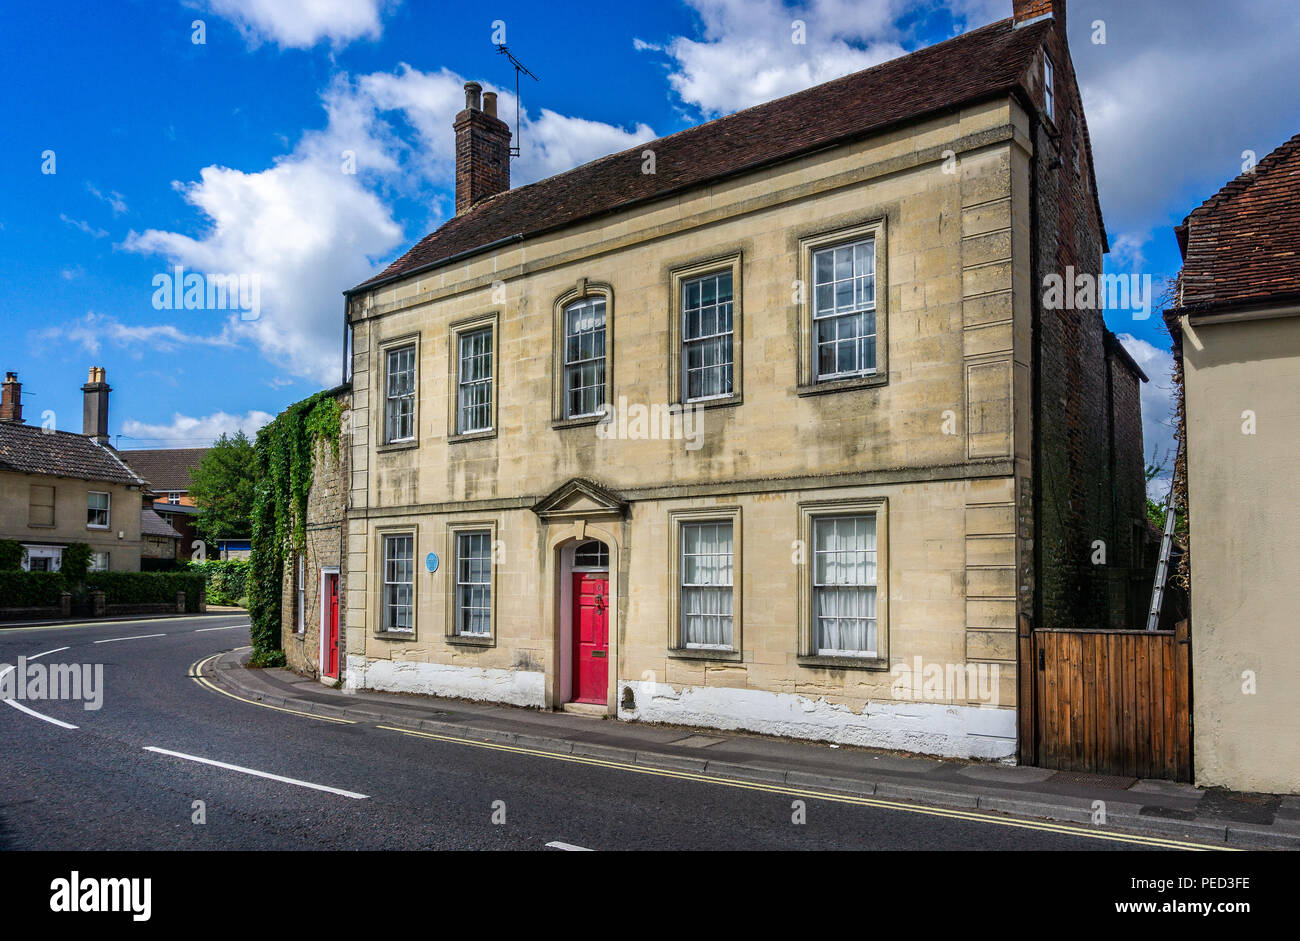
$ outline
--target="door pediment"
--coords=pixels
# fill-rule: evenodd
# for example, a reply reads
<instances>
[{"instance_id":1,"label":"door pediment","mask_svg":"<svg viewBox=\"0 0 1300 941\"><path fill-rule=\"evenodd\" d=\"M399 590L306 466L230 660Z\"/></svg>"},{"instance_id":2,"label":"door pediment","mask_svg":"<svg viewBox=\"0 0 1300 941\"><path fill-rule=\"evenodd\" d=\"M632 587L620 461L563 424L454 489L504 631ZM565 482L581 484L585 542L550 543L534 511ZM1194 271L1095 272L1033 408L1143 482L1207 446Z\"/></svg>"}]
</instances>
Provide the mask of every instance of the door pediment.
<instances>
[{"instance_id":1,"label":"door pediment","mask_svg":"<svg viewBox=\"0 0 1300 941\"><path fill-rule=\"evenodd\" d=\"M582 478L573 478L562 485L532 507L533 511L545 522L560 522L578 519L623 519L626 515L628 504L613 492L588 479Z\"/></svg>"}]
</instances>

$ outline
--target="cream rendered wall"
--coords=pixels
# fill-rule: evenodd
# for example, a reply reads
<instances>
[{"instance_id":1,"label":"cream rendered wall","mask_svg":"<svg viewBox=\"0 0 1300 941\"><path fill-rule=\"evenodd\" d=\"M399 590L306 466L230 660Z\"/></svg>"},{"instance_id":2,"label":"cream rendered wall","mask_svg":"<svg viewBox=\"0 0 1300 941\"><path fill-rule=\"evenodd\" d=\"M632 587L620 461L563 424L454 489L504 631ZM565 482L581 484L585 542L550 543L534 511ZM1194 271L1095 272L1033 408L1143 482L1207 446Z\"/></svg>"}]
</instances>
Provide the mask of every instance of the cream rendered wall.
<instances>
[{"instance_id":1,"label":"cream rendered wall","mask_svg":"<svg viewBox=\"0 0 1300 941\"><path fill-rule=\"evenodd\" d=\"M1191 536L1191 619L1195 779L1199 785L1275 793L1300 793L1300 645L1296 641L1297 612L1300 608L1300 507L1294 496L1297 460L1300 456L1300 310L1289 317L1188 327L1184 318L1183 346L1188 444L1188 489Z\"/></svg>"},{"instance_id":2,"label":"cream rendered wall","mask_svg":"<svg viewBox=\"0 0 1300 941\"><path fill-rule=\"evenodd\" d=\"M1001 672L996 727L994 757L1004 757L1014 707L1017 468L1027 473L1027 401L1017 402L1028 365L1028 300L1012 283L1027 276L1026 124L1020 109L1001 100L485 254L354 297L354 437L347 590L349 683L393 682L398 665L429 692L444 681L414 665L435 664L476 670L474 692L523 704L551 705L555 658L545 527L527 507L572 477L592 477L633 503L628 521L618 524L626 577L620 592L616 678L640 682L647 670L671 689L742 689L789 696L860 715L869 702L891 702L889 673L797 667L791 539L798 538L795 504L815 493L891 499L891 659L996 665ZM678 266L737 252L743 255L737 292L743 403L705 410L699 451L668 440L600 440L594 427L551 428L553 301L582 279L611 285L613 403L669 402L670 271ZM883 219L877 259L887 326L887 384L820 395L797 395L800 310L791 293L800 271L799 239ZM744 513L744 662L718 665L666 658L666 513L681 506L709 506L718 499L735 500ZM427 551L449 560L448 522L494 520L506 554L498 570L496 647L463 649L444 640L447 577L422 572ZM481 440L448 442L450 324L488 313L498 318L497 436ZM412 641L376 638L379 529L417 527L417 636ZM382 343L418 336L418 446L390 451L382 447ZM947 738L917 750L960 752Z\"/></svg>"},{"instance_id":3,"label":"cream rendered wall","mask_svg":"<svg viewBox=\"0 0 1300 941\"><path fill-rule=\"evenodd\" d=\"M0 537L30 544L61 544L80 542L88 544L94 552L109 551L110 569L116 571L138 571L140 567L141 539L141 492L122 485L60 477L0 472ZM55 487L55 524L53 528L29 525L30 488L32 484ZM110 525L108 529L90 528L87 524L87 494L90 490L110 493Z\"/></svg>"}]
</instances>

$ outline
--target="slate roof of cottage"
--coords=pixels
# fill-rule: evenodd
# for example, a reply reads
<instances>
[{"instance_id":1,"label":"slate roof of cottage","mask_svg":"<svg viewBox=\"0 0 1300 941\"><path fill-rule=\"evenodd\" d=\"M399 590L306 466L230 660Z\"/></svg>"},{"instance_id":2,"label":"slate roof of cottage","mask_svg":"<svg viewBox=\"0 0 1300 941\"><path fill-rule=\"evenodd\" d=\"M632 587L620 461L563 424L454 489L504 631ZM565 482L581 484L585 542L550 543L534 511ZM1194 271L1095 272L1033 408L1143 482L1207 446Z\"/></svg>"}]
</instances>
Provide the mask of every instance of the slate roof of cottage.
<instances>
[{"instance_id":1,"label":"slate roof of cottage","mask_svg":"<svg viewBox=\"0 0 1300 941\"><path fill-rule=\"evenodd\" d=\"M15 422L0 422L0 470L139 486L144 486L146 481L128 467L111 448L97 443L87 436L64 431L48 431L42 427Z\"/></svg>"},{"instance_id":2,"label":"slate roof of cottage","mask_svg":"<svg viewBox=\"0 0 1300 941\"><path fill-rule=\"evenodd\" d=\"M1017 28L1007 19L876 66L622 151L538 182L501 192L446 222L377 275L345 293L354 293L508 240L515 241L883 131L896 125L1022 89L1027 71L1054 21L1049 18ZM655 152L656 173L642 173L643 150Z\"/></svg>"},{"instance_id":3,"label":"slate roof of cottage","mask_svg":"<svg viewBox=\"0 0 1300 941\"><path fill-rule=\"evenodd\" d=\"M1189 308L1265 302L1271 299L1300 298L1300 133L1261 159L1252 172L1243 173L1192 212L1176 230L1184 258L1182 278L1182 305Z\"/></svg>"},{"instance_id":4,"label":"slate roof of cottage","mask_svg":"<svg viewBox=\"0 0 1300 941\"><path fill-rule=\"evenodd\" d=\"M148 481L153 489L159 491L188 491L190 487L190 476L192 471L201 461L208 448L183 448L181 449L127 450L118 451L119 456L136 472Z\"/></svg>"},{"instance_id":5,"label":"slate roof of cottage","mask_svg":"<svg viewBox=\"0 0 1300 941\"><path fill-rule=\"evenodd\" d=\"M156 536L168 538L182 538L180 533L165 521L159 514L149 507L143 507L141 517L141 529L142 535Z\"/></svg>"}]
</instances>

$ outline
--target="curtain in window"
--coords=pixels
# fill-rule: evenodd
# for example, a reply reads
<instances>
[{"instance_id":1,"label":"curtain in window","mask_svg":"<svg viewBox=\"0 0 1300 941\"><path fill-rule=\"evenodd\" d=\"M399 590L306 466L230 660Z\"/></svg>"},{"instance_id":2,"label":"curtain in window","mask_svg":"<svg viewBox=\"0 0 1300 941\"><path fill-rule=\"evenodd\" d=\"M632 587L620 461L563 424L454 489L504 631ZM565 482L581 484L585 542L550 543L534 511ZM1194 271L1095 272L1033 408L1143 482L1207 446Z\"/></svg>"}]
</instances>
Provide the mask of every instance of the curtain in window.
<instances>
[{"instance_id":1,"label":"curtain in window","mask_svg":"<svg viewBox=\"0 0 1300 941\"><path fill-rule=\"evenodd\" d=\"M701 399L729 395L733 392L733 293L732 272L726 272L691 280L683 283L683 353L685 386L684 393L687 400Z\"/></svg>"},{"instance_id":2,"label":"curtain in window","mask_svg":"<svg viewBox=\"0 0 1300 941\"><path fill-rule=\"evenodd\" d=\"M681 597L682 641L685 646L730 648L733 644L733 527L731 522L716 523L682 524Z\"/></svg>"},{"instance_id":3,"label":"curtain in window","mask_svg":"<svg viewBox=\"0 0 1300 941\"><path fill-rule=\"evenodd\" d=\"M599 414L605 404L606 304L604 298L593 298L570 305L565 311L565 417L575 417Z\"/></svg>"},{"instance_id":4,"label":"curtain in window","mask_svg":"<svg viewBox=\"0 0 1300 941\"><path fill-rule=\"evenodd\" d=\"M875 654L876 650L876 535L874 515L817 519L814 525L814 596L815 642L819 653Z\"/></svg>"}]
</instances>

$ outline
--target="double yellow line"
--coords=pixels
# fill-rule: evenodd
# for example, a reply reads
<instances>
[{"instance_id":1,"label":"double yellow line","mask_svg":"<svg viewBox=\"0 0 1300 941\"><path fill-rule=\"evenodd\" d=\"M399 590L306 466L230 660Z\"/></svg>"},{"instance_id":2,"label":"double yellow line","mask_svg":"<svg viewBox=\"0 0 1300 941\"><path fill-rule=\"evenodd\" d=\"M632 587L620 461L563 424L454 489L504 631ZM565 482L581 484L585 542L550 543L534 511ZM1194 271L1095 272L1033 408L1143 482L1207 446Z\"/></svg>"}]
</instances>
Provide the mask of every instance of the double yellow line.
<instances>
[{"instance_id":1,"label":"double yellow line","mask_svg":"<svg viewBox=\"0 0 1300 941\"><path fill-rule=\"evenodd\" d=\"M1096 830L1055 822L1025 820L984 813L936 808L900 801L850 796L837 793L743 781L700 773L652 768L612 760L566 754L518 746L480 741L382 725L377 728L416 737L612 769L802 798L810 798L844 804L873 807L984 824L991 824L1091 839L1134 844L1159 848L1199 851L1232 850L1230 848L1170 839Z\"/></svg>"},{"instance_id":2,"label":"double yellow line","mask_svg":"<svg viewBox=\"0 0 1300 941\"><path fill-rule=\"evenodd\" d=\"M312 719L340 724L358 724L356 720L350 720L328 716L320 715L273 705L239 696L216 685L203 675L203 669L208 663L217 658L221 654L215 654L194 662L189 669L188 676L199 685L205 688L242 702Z\"/></svg>"}]
</instances>

